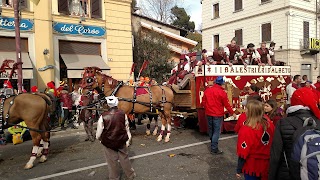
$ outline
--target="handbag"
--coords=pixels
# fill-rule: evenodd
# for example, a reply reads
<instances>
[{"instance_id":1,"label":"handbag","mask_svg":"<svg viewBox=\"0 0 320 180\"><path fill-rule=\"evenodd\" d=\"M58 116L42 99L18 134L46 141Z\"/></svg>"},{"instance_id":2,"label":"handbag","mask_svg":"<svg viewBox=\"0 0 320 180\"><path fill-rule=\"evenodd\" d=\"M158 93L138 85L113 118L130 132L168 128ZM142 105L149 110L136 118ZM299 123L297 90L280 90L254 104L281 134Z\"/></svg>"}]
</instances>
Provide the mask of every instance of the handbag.
<instances>
[{"instance_id":1,"label":"handbag","mask_svg":"<svg viewBox=\"0 0 320 180\"><path fill-rule=\"evenodd\" d=\"M19 133L15 134L13 134L12 137L12 141L14 145L19 144L23 142L23 139L21 138L21 134Z\"/></svg>"}]
</instances>

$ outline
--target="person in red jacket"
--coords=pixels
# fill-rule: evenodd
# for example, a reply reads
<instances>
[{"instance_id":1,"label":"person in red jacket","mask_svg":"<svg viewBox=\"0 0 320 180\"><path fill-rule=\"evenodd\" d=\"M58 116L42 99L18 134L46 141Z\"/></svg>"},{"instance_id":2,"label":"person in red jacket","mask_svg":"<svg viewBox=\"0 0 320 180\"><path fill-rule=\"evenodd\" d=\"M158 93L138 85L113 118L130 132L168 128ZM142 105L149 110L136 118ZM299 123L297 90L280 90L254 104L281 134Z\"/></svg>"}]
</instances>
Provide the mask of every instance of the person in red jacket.
<instances>
[{"instance_id":1,"label":"person in red jacket","mask_svg":"<svg viewBox=\"0 0 320 180\"><path fill-rule=\"evenodd\" d=\"M246 106L247 108L247 119L244 125L240 130L238 134L237 148L238 162L236 178L241 179L241 173L244 173L245 180L259 180L257 179L264 180L268 179L270 152L274 134L274 127L273 123L269 121L264 118L264 106L262 102L255 100L250 100Z\"/></svg>"},{"instance_id":2,"label":"person in red jacket","mask_svg":"<svg viewBox=\"0 0 320 180\"><path fill-rule=\"evenodd\" d=\"M320 91L320 76L318 76L317 79L317 81L314 85L317 91Z\"/></svg>"},{"instance_id":3,"label":"person in red jacket","mask_svg":"<svg viewBox=\"0 0 320 180\"><path fill-rule=\"evenodd\" d=\"M222 154L222 152L218 147L218 141L220 134L221 125L223 121L225 112L224 113L224 108L226 108L230 114L232 114L235 118L236 116L228 100L227 94L224 90L222 86L224 83L223 77L222 76L218 76L215 81L215 85L209 88L204 91L204 96L202 101L205 111L205 113L207 117L209 130L209 136L211 140L211 150L212 154Z\"/></svg>"},{"instance_id":4,"label":"person in red jacket","mask_svg":"<svg viewBox=\"0 0 320 180\"><path fill-rule=\"evenodd\" d=\"M61 125L61 129L65 129L65 121L69 119L71 111L72 111L72 104L73 106L72 95L68 92L68 88L66 85L60 92L60 101L62 104L63 115L63 119ZM76 128L74 125L71 127L75 129Z\"/></svg>"}]
</instances>

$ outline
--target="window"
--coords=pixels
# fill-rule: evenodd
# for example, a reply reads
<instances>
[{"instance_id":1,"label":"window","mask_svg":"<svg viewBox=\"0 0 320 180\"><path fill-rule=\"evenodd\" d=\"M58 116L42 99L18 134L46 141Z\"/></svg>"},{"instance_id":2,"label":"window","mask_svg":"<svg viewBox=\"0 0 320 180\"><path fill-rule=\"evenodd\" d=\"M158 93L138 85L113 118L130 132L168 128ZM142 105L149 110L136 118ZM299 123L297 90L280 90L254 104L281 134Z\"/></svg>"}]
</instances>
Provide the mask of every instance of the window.
<instances>
[{"instance_id":1,"label":"window","mask_svg":"<svg viewBox=\"0 0 320 180\"><path fill-rule=\"evenodd\" d=\"M271 0L261 0L261 4L267 3L273 1Z\"/></svg>"},{"instance_id":2,"label":"window","mask_svg":"<svg viewBox=\"0 0 320 180\"><path fill-rule=\"evenodd\" d=\"M219 3L215 4L213 6L213 18L219 18Z\"/></svg>"},{"instance_id":3,"label":"window","mask_svg":"<svg viewBox=\"0 0 320 180\"><path fill-rule=\"evenodd\" d=\"M303 47L306 49L310 48L309 47L309 22L305 21L303 23Z\"/></svg>"},{"instance_id":4,"label":"window","mask_svg":"<svg viewBox=\"0 0 320 180\"><path fill-rule=\"evenodd\" d=\"M271 40L271 23L265 23L267 24L262 24L261 29L262 35L261 33L262 39L261 37L263 43L264 42L270 42Z\"/></svg>"},{"instance_id":5,"label":"window","mask_svg":"<svg viewBox=\"0 0 320 180\"><path fill-rule=\"evenodd\" d=\"M102 16L101 10L102 12L101 4L101 0L58 0L58 9L59 13L68 14L66 15L78 16L94 18L101 18ZM90 13L91 11L91 15Z\"/></svg>"},{"instance_id":6,"label":"window","mask_svg":"<svg viewBox=\"0 0 320 180\"><path fill-rule=\"evenodd\" d=\"M235 7L235 11L239 11L243 9L242 4L242 0L234 0Z\"/></svg>"},{"instance_id":7,"label":"window","mask_svg":"<svg viewBox=\"0 0 320 180\"><path fill-rule=\"evenodd\" d=\"M311 76L311 72L312 68L311 70L311 64L301 64L301 75L308 75L306 76L310 78Z\"/></svg>"},{"instance_id":8,"label":"window","mask_svg":"<svg viewBox=\"0 0 320 180\"><path fill-rule=\"evenodd\" d=\"M235 30L235 36L237 41L237 45L241 45L239 46L243 45L243 34L242 29L237 29L239 30Z\"/></svg>"},{"instance_id":9,"label":"window","mask_svg":"<svg viewBox=\"0 0 320 180\"><path fill-rule=\"evenodd\" d=\"M4 52L15 52L16 48L16 46L15 37L2 37L4 36L0 37L0 53L1 51ZM28 45L28 39L26 38L21 38L21 52L29 52Z\"/></svg>"},{"instance_id":10,"label":"window","mask_svg":"<svg viewBox=\"0 0 320 180\"><path fill-rule=\"evenodd\" d=\"M213 38L213 49L215 49L219 48L219 35L214 35Z\"/></svg>"},{"instance_id":11,"label":"window","mask_svg":"<svg viewBox=\"0 0 320 180\"><path fill-rule=\"evenodd\" d=\"M3 7L13 7L13 0L2 0L2 3ZM27 6L27 0L21 0L20 2L20 6L21 10L22 8L26 8Z\"/></svg>"}]
</instances>

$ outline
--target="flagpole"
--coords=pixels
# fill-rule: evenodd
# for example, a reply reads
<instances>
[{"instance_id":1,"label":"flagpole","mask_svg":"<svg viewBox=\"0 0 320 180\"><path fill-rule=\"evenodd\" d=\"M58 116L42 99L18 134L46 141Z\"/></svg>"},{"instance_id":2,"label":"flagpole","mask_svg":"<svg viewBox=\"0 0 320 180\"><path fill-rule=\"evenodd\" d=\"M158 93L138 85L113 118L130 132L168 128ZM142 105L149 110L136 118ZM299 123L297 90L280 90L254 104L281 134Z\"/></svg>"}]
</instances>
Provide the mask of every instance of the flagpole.
<instances>
[{"instance_id":1,"label":"flagpole","mask_svg":"<svg viewBox=\"0 0 320 180\"><path fill-rule=\"evenodd\" d=\"M22 93L22 78L23 80L22 73L22 66L21 51L21 47L20 30L20 23L19 10L20 0L15 0L13 1L14 11L14 16L15 28L15 32L16 50L16 55L18 80L18 93Z\"/></svg>"}]
</instances>

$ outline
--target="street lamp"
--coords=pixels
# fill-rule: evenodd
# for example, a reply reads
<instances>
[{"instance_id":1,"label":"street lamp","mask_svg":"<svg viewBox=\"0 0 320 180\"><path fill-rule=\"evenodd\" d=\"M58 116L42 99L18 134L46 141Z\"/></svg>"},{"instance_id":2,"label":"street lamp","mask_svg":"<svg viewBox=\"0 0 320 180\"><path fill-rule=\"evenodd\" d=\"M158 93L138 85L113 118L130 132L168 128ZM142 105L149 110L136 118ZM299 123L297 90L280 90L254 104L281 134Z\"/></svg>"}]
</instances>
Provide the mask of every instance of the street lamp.
<instances>
[{"instance_id":1,"label":"street lamp","mask_svg":"<svg viewBox=\"0 0 320 180\"><path fill-rule=\"evenodd\" d=\"M22 73L22 66L21 51L21 47L20 30L20 21L19 12L20 0L13 0L14 13L15 31L16 50L17 67L18 81L18 92L21 93L22 93L22 78L23 80Z\"/></svg>"}]
</instances>

